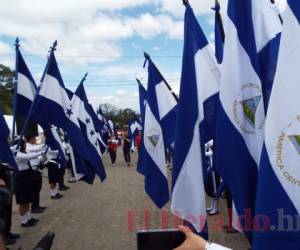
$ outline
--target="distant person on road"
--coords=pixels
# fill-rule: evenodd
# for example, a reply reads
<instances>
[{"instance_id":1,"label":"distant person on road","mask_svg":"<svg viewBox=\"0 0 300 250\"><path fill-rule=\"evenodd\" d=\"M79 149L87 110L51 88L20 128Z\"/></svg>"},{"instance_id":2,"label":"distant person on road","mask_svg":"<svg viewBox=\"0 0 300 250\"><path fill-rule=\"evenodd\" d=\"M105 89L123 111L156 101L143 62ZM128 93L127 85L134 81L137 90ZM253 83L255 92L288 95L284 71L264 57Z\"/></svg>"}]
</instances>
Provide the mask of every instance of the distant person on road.
<instances>
[{"instance_id":1,"label":"distant person on road","mask_svg":"<svg viewBox=\"0 0 300 250\"><path fill-rule=\"evenodd\" d=\"M143 131L139 130L137 136L135 138L135 144L137 148L138 154L140 155L141 148L142 142L142 132Z\"/></svg>"},{"instance_id":2,"label":"distant person on road","mask_svg":"<svg viewBox=\"0 0 300 250\"><path fill-rule=\"evenodd\" d=\"M131 140L128 134L128 132L129 131L125 130L123 136L123 151L124 159L128 167L130 166L131 160L130 149L131 151Z\"/></svg>"},{"instance_id":3,"label":"distant person on road","mask_svg":"<svg viewBox=\"0 0 300 250\"><path fill-rule=\"evenodd\" d=\"M114 168L115 164L117 155L118 141L115 136L114 132L112 132L112 134L108 140L108 152L110 155L112 165Z\"/></svg>"}]
</instances>

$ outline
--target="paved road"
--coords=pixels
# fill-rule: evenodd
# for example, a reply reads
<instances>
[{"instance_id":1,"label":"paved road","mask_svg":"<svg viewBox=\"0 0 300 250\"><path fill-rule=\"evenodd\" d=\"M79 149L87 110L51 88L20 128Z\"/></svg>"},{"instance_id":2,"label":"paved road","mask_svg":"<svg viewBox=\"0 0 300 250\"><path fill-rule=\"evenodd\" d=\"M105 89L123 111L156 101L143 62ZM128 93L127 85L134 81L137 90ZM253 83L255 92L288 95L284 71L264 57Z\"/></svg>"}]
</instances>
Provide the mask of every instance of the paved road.
<instances>
[{"instance_id":1,"label":"paved road","mask_svg":"<svg viewBox=\"0 0 300 250\"><path fill-rule=\"evenodd\" d=\"M45 178L42 194L42 205L46 205L48 208L44 214L35 217L40 219L39 224L35 227L27 229L21 228L19 224L16 205L14 206L13 219L13 231L21 234L21 238L11 249L31 249L40 238L49 231L55 232L56 236L53 249L60 250L68 249L73 250L95 249L104 250L136 250L136 241L135 230L144 228L145 226L154 229L164 227L173 228L173 219L169 211L168 207L162 211L158 210L152 203L144 192L143 185L143 177L136 173L134 166L129 168L124 165L121 153L118 153L117 167L112 167L106 154L104 157L104 162L108 177L104 184L98 181L92 186L80 182L73 184L69 184L72 188L63 194L66 195L60 200L51 200L49 197L49 188ZM212 240L234 248L238 250L248 249L248 245L244 237L239 234L228 235L223 233L214 233L210 236ZM210 218L210 228L220 217ZM137 158L134 156L134 163Z\"/></svg>"}]
</instances>

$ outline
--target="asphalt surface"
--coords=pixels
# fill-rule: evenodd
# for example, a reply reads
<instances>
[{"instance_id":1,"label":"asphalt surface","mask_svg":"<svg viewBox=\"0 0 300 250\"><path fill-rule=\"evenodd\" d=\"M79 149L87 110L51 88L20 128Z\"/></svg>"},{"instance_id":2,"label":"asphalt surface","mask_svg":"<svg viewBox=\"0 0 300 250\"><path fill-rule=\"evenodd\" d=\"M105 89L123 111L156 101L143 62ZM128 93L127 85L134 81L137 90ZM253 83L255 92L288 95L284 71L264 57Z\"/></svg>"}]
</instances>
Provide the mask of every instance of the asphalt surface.
<instances>
[{"instance_id":1,"label":"asphalt surface","mask_svg":"<svg viewBox=\"0 0 300 250\"><path fill-rule=\"evenodd\" d=\"M106 167L107 175L107 180L103 183L97 180L92 187L82 182L67 185L71 187L67 192L61 192L65 196L59 200L50 200L48 181L44 178L43 190L41 194L41 205L47 206L47 210L42 214L33 216L41 220L34 228L20 228L16 204L14 205L13 214L13 232L21 233L21 237L14 246L9 247L14 250L21 249L25 250L32 249L42 236L51 231L55 232L56 236L52 249L61 250L67 249L74 250L96 249L103 250L136 250L136 230L148 228L153 229L174 228L174 220L170 212L168 206L162 211L156 208L145 193L143 185L144 178L135 171L136 155L133 155L133 163L131 167L127 167L124 163L121 153L121 148L119 150L116 167L112 167L106 153L103 160ZM239 234L228 234L220 232L219 221L222 220L222 214L209 218L209 228L216 232L210 233L210 239L215 242L219 243L237 250L243 250L249 248L248 244L243 235ZM225 202L221 201L221 211L225 211Z\"/></svg>"}]
</instances>

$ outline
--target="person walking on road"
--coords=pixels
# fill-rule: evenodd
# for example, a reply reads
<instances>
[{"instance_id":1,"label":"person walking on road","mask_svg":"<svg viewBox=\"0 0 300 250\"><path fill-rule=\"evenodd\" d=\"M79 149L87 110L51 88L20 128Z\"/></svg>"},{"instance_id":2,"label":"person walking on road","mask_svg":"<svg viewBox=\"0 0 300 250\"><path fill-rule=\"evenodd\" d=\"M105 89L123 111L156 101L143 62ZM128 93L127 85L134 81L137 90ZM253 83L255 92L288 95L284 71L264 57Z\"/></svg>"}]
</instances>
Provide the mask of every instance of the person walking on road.
<instances>
[{"instance_id":1,"label":"person walking on road","mask_svg":"<svg viewBox=\"0 0 300 250\"><path fill-rule=\"evenodd\" d=\"M114 168L115 164L117 155L118 141L115 136L114 132L112 132L112 134L110 138L108 140L108 152L110 155L112 165Z\"/></svg>"},{"instance_id":2,"label":"person walking on road","mask_svg":"<svg viewBox=\"0 0 300 250\"><path fill-rule=\"evenodd\" d=\"M128 167L130 166L131 160L130 150L131 148L131 140L128 134L128 131L125 130L123 136L123 151L124 159Z\"/></svg>"}]
</instances>

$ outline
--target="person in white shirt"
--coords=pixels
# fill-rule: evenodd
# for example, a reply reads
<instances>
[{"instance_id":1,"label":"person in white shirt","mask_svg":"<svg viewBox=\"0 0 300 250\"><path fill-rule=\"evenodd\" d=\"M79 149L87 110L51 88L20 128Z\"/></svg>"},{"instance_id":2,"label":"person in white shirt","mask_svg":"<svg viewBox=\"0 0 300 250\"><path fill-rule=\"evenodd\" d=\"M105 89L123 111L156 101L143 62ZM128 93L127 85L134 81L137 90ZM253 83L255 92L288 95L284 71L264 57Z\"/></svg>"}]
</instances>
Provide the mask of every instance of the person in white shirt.
<instances>
[{"instance_id":1,"label":"person in white shirt","mask_svg":"<svg viewBox=\"0 0 300 250\"><path fill-rule=\"evenodd\" d=\"M182 245L175 249L173 250L231 250L231 249L221 246L217 244L208 242L199 236L193 233L188 227L184 226L183 225L180 229L185 235L186 239L184 243Z\"/></svg>"},{"instance_id":2,"label":"person in white shirt","mask_svg":"<svg viewBox=\"0 0 300 250\"><path fill-rule=\"evenodd\" d=\"M40 206L40 193L42 188L43 178L42 176L45 159L45 157L43 156L39 156L29 161L32 168L34 176L33 179L33 198L32 202L31 211L33 213L43 213L46 208L47 207ZM40 151L46 146L43 144L37 145L37 141L35 136L28 136L27 139L27 152L30 153L35 153Z\"/></svg>"},{"instance_id":3,"label":"person in white shirt","mask_svg":"<svg viewBox=\"0 0 300 250\"><path fill-rule=\"evenodd\" d=\"M59 182L60 178L59 161L59 151L57 150L53 150L49 147L48 147L46 156L47 158L46 167L47 165L48 171L48 176L50 188L50 191L51 199L59 199L63 197L64 196L59 193Z\"/></svg>"},{"instance_id":4,"label":"person in white shirt","mask_svg":"<svg viewBox=\"0 0 300 250\"><path fill-rule=\"evenodd\" d=\"M21 139L20 146L20 151L17 151L15 158L18 166L18 171L16 175L16 190L15 194L16 198L16 201L19 206L20 221L22 227L30 227L35 225L39 220L31 217L30 208L30 203L32 202L33 190L33 171L30 164L30 160L34 159L42 155L42 151L37 152L33 153L28 153L26 150L26 141ZM19 140L14 143L18 144Z\"/></svg>"}]
</instances>

